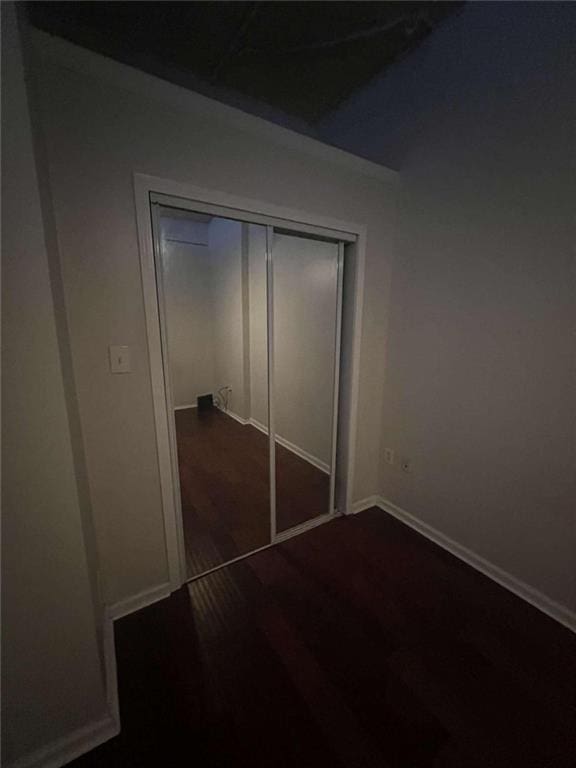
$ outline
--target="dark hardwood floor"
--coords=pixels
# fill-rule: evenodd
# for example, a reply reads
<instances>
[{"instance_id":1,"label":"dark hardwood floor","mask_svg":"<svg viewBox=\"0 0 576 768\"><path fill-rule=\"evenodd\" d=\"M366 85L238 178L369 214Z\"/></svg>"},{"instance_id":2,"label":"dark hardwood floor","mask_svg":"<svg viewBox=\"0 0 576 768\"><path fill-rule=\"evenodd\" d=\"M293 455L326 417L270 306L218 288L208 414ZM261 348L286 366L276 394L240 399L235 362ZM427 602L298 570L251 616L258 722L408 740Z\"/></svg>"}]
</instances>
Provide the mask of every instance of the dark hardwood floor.
<instances>
[{"instance_id":1,"label":"dark hardwood floor","mask_svg":"<svg viewBox=\"0 0 576 768\"><path fill-rule=\"evenodd\" d=\"M122 734L74 763L76 768L196 765L206 768L517 768L573 768L576 763L576 635L379 510L372 509L350 518L341 518L191 583L168 598L115 623L122 725Z\"/></svg>"},{"instance_id":2,"label":"dark hardwood floor","mask_svg":"<svg viewBox=\"0 0 576 768\"><path fill-rule=\"evenodd\" d=\"M191 577L270 543L269 472L269 456L268 437L252 425L244 425L216 408L201 413L196 409L184 409L175 412L184 533L188 572ZM284 447L276 445L277 485L277 531L282 531L327 512L329 505L329 476Z\"/></svg>"}]
</instances>

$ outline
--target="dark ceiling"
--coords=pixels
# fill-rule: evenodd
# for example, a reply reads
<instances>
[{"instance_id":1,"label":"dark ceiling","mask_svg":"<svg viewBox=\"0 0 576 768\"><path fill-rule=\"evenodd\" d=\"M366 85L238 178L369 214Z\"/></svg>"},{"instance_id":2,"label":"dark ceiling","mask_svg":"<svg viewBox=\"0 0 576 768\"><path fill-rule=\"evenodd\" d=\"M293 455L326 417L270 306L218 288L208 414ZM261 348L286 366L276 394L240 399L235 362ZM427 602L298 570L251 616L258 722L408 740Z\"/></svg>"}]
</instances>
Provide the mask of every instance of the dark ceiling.
<instances>
[{"instance_id":1,"label":"dark ceiling","mask_svg":"<svg viewBox=\"0 0 576 768\"><path fill-rule=\"evenodd\" d=\"M257 104L264 104L312 126L319 121L366 81L420 43L433 27L461 6L461 2L97 2L28 2L27 11L34 26L186 87L237 105L234 94Z\"/></svg>"}]
</instances>

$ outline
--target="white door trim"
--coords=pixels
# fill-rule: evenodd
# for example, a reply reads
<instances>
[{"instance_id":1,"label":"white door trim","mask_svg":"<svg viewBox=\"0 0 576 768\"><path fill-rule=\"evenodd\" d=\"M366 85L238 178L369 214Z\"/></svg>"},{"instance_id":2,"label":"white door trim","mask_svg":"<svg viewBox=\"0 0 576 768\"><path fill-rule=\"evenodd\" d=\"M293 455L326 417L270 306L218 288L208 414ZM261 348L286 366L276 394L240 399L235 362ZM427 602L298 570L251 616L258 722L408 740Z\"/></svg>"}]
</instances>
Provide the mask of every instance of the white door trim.
<instances>
[{"instance_id":1,"label":"white door trim","mask_svg":"<svg viewBox=\"0 0 576 768\"><path fill-rule=\"evenodd\" d=\"M165 292L162 265L155 259L155 272L160 331L161 347L163 362L162 370L164 383L164 397L166 406L168 435L172 481L171 493L173 502L174 512L173 516L174 524L169 528L170 534L176 536L178 552L178 562L174 561L173 568L179 581L183 572L185 576L186 560L181 502L180 483L174 413L173 390L171 382L171 373L166 356L169 348L168 332L168 325L166 315ZM162 259L159 214L160 209L157 204L151 204L150 209L154 250Z\"/></svg>"},{"instance_id":2,"label":"white door trim","mask_svg":"<svg viewBox=\"0 0 576 768\"><path fill-rule=\"evenodd\" d=\"M316 235L320 237L345 242L356 242L356 235L342 228L350 225L343 222L337 227L332 220L324 219L324 224L316 223L312 224L305 220L305 215L301 212L293 212L298 218L287 218L277 206L267 206L271 212L263 214L260 206L255 210L244 202L236 206L222 203L206 203L204 199L187 198L159 193L151 193L151 202L159 203L166 207L170 207L227 218L273 228L277 231L293 231L306 235Z\"/></svg>"},{"instance_id":3,"label":"white door trim","mask_svg":"<svg viewBox=\"0 0 576 768\"><path fill-rule=\"evenodd\" d=\"M178 589L185 580L185 561L182 557L183 547L182 512L176 505L171 454L172 453L169 420L172 416L168 409L166 397L167 389L165 385L161 338L161 332L154 252L154 236L148 184L135 176L135 199L142 286L146 323L152 394L154 413L165 539L166 553L170 586L172 591Z\"/></svg>"},{"instance_id":4,"label":"white door trim","mask_svg":"<svg viewBox=\"0 0 576 768\"><path fill-rule=\"evenodd\" d=\"M266 246L265 250L266 264L266 307L267 317L266 328L267 350L267 380L268 402L268 431L269 453L269 490L270 522L270 542L275 544L277 535L276 498L276 455L275 422L274 353L275 346L274 341L274 275L272 251L273 245L273 226L266 225Z\"/></svg>"},{"instance_id":5,"label":"white door trim","mask_svg":"<svg viewBox=\"0 0 576 768\"><path fill-rule=\"evenodd\" d=\"M235 209L238 218L252 219L251 213L261 221L266 217L278 226L278 220L282 220L283 228L301 232L325 234L328 229L332 237L354 244L355 252L354 266L355 272L353 297L346 297L353 302L352 322L351 387L350 404L346 416L348 423L348 443L346 469L346 499L344 512L349 512L353 489L358 401L366 229L362 225L279 206L245 197L235 196L216 190L201 188L188 183L135 173L134 178L135 204L151 379L162 501L169 580L172 591L178 589L188 578L186 572L180 504L174 484L171 439L169 420L174 414L168 407L164 374L154 252L154 240L151 212L151 198L156 195L169 196L199 203L206 212L218 213L222 208Z\"/></svg>"},{"instance_id":6,"label":"white door trim","mask_svg":"<svg viewBox=\"0 0 576 768\"><path fill-rule=\"evenodd\" d=\"M333 515L337 513L335 488L337 468L337 452L339 401L341 351L341 337L343 290L344 252L344 242L338 242L337 283L336 320L335 338L335 351L333 385L333 402L331 448L330 475L329 514Z\"/></svg>"}]
</instances>

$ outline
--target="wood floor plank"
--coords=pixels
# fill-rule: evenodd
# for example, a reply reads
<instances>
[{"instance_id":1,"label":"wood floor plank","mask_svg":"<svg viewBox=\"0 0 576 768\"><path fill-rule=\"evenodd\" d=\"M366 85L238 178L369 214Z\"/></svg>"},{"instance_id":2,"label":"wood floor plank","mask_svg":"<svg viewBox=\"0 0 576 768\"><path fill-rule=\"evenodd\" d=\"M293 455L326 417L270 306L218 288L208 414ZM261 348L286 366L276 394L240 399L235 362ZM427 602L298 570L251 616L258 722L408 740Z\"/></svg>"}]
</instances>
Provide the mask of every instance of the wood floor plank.
<instances>
[{"instance_id":1,"label":"wood floor plank","mask_svg":"<svg viewBox=\"0 0 576 768\"><path fill-rule=\"evenodd\" d=\"M386 662L386 643L382 633L373 622L365 622L365 616L355 610L353 604L341 600L339 592L327 590L291 563L284 550L276 549L249 563L250 567L259 574L268 591L274 595L293 631L298 632L315 659L319 674L332 683L338 694L338 698L354 718L356 730L367 735L379 765L397 766L409 758L411 766L429 765L433 755L446 737L439 722L417 702L407 689L400 695L401 682L396 681L394 696L390 696L391 674ZM349 653L351 648L362 648L361 654Z\"/></svg>"},{"instance_id":2,"label":"wood floor plank","mask_svg":"<svg viewBox=\"0 0 576 768\"><path fill-rule=\"evenodd\" d=\"M265 546L271 542L269 488L269 455L268 436L250 424L242 424L216 407L203 412L193 407L175 411L176 435L184 533L188 575L194 577L235 558ZM277 530L281 532L328 512L329 502L329 475L279 444L276 448L277 491L276 498Z\"/></svg>"},{"instance_id":3,"label":"wood floor plank","mask_svg":"<svg viewBox=\"0 0 576 768\"><path fill-rule=\"evenodd\" d=\"M336 520L193 582L166 599L115 623L122 725L122 734L74 763L76 768L125 768L180 764L183 760L209 768L253 767L312 768L570 768L576 764L575 635L376 508L351 518Z\"/></svg>"}]
</instances>

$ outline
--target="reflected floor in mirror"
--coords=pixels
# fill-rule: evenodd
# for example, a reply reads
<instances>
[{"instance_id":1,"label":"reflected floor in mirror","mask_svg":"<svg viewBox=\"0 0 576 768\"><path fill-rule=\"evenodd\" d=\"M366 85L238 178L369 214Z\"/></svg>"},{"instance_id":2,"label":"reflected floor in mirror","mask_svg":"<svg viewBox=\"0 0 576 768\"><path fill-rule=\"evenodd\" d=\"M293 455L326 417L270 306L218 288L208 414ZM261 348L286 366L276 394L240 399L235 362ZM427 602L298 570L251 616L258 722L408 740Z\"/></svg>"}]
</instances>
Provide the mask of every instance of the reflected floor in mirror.
<instances>
[{"instance_id":1,"label":"reflected floor in mirror","mask_svg":"<svg viewBox=\"0 0 576 768\"><path fill-rule=\"evenodd\" d=\"M242 424L231 416L215 408L202 412L195 408L176 410L175 416L184 532L188 576L193 577L232 559L270 543L269 474L269 448L267 435L250 424ZM283 531L328 512L330 476L282 446L276 445L278 487L277 524L278 531Z\"/></svg>"}]
</instances>

